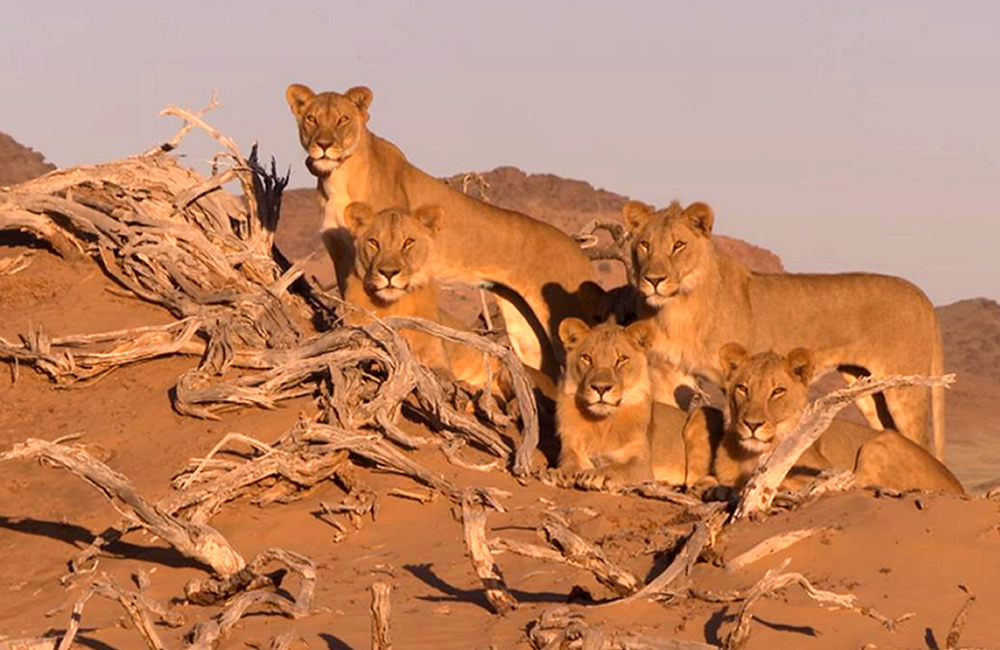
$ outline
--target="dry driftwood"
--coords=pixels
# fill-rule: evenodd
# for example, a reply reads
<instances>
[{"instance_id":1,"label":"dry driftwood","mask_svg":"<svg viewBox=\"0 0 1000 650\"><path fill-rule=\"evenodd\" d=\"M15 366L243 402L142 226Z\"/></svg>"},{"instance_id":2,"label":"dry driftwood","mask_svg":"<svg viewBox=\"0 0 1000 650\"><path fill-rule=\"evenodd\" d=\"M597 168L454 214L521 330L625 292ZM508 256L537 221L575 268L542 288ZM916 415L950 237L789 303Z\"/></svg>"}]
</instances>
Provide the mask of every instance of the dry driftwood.
<instances>
[{"instance_id":1,"label":"dry driftwood","mask_svg":"<svg viewBox=\"0 0 1000 650\"><path fill-rule=\"evenodd\" d=\"M487 599L497 614L504 615L517 608L518 602L508 589L500 569L494 560L486 539L485 525L487 516L487 506L479 496L469 493L462 498L462 519L466 546L475 572L482 582ZM493 506L502 510L495 502Z\"/></svg>"},{"instance_id":2,"label":"dry driftwood","mask_svg":"<svg viewBox=\"0 0 1000 650\"><path fill-rule=\"evenodd\" d=\"M372 599L370 608L372 617L371 626L371 650L392 650L392 645L390 631L391 603L390 599L391 591L391 586L385 583L378 582L371 586Z\"/></svg>"},{"instance_id":3,"label":"dry driftwood","mask_svg":"<svg viewBox=\"0 0 1000 650\"><path fill-rule=\"evenodd\" d=\"M299 619L309 614L315 589L317 567L312 560L302 555L281 549L271 549L262 552L246 569L257 578L249 583L260 585L264 567L273 562L281 563L299 577L299 587L295 595L283 583L280 589L268 590L257 588L251 591L243 591L229 600L221 613L212 619L198 624L191 634L193 640L186 650L212 650L226 636L236 623L250 612L257 613L265 612L274 613L294 619ZM210 595L225 599L233 586L234 579L210 581L187 586L185 592L189 598L194 594L203 597Z\"/></svg>"},{"instance_id":4,"label":"dry driftwood","mask_svg":"<svg viewBox=\"0 0 1000 650\"><path fill-rule=\"evenodd\" d=\"M594 219L573 236L590 260L594 261L607 260L616 260L624 265L628 279L633 277L633 268L629 245L628 234L624 224L619 221L599 219ZM605 245L600 243L599 231L605 231L611 238L611 242Z\"/></svg>"},{"instance_id":5,"label":"dry driftwood","mask_svg":"<svg viewBox=\"0 0 1000 650\"><path fill-rule=\"evenodd\" d=\"M790 561L786 560L781 566L771 570L749 591L739 610L736 625L728 634L723 645L725 650L737 650L745 646L751 632L752 608L762 596L794 584L800 586L809 597L824 607L846 609L877 621L890 631L895 631L898 623L912 616L908 614L896 619L889 619L871 607L861 605L853 594L841 594L817 589L801 573L782 573Z\"/></svg>"},{"instance_id":6,"label":"dry driftwood","mask_svg":"<svg viewBox=\"0 0 1000 650\"><path fill-rule=\"evenodd\" d=\"M575 613L567 606L555 606L546 609L534 620L528 624L527 635L532 647L538 650L713 650L719 650L717 646L695 641L665 639L639 634L613 631L608 633L600 627L588 625L581 614Z\"/></svg>"},{"instance_id":7,"label":"dry driftwood","mask_svg":"<svg viewBox=\"0 0 1000 650\"><path fill-rule=\"evenodd\" d=\"M793 530L773 536L761 542L750 549L726 562L727 571L736 572L759 560L784 550L795 544L816 534L834 530L829 527L814 527L810 528Z\"/></svg>"},{"instance_id":8,"label":"dry driftwood","mask_svg":"<svg viewBox=\"0 0 1000 650\"><path fill-rule=\"evenodd\" d=\"M163 539L183 555L210 567L218 576L230 576L244 567L246 563L240 555L218 531L206 525L177 519L140 495L125 477L112 470L79 447L63 445L36 439L29 439L0 455L0 462L15 459L41 458L78 476L100 490L109 500L114 508L134 525L144 528Z\"/></svg>"},{"instance_id":9,"label":"dry driftwood","mask_svg":"<svg viewBox=\"0 0 1000 650\"><path fill-rule=\"evenodd\" d=\"M570 565L591 572L597 580L619 596L629 596L637 590L640 582L636 577L607 558L601 549L579 536L555 518L547 517L537 531L553 548L548 548L508 539L494 539L489 541L489 548L499 552L509 552L546 561Z\"/></svg>"},{"instance_id":10,"label":"dry driftwood","mask_svg":"<svg viewBox=\"0 0 1000 650\"><path fill-rule=\"evenodd\" d=\"M148 599L139 592L123 589L109 575L103 574L89 586L83 590L74 603L68 626L62 637L51 636L9 640L0 642L0 650L69 650L73 645L80 630L85 605L95 595L119 602L132 623L133 627L142 638L146 646L152 650L165 650L153 623L158 622L173 628L183 624L183 616L171 611Z\"/></svg>"},{"instance_id":11,"label":"dry driftwood","mask_svg":"<svg viewBox=\"0 0 1000 650\"><path fill-rule=\"evenodd\" d=\"M664 571L634 594L609 604L629 603L644 598L655 598L667 593L669 587L681 576L687 576L697 560L700 554L709 542L711 537L709 526L703 521L697 521L691 534L685 542L684 545Z\"/></svg>"},{"instance_id":12,"label":"dry driftwood","mask_svg":"<svg viewBox=\"0 0 1000 650\"><path fill-rule=\"evenodd\" d=\"M733 516L734 521L745 518L755 513L767 511L781 483L804 451L815 442L828 427L835 415L841 410L858 399L889 388L909 386L949 386L955 379L954 374L938 377L910 376L891 376L880 379L868 377L859 380L847 387L830 393L812 402L806 409L793 431L785 438L765 457L748 481L740 496L740 501Z\"/></svg>"}]
</instances>

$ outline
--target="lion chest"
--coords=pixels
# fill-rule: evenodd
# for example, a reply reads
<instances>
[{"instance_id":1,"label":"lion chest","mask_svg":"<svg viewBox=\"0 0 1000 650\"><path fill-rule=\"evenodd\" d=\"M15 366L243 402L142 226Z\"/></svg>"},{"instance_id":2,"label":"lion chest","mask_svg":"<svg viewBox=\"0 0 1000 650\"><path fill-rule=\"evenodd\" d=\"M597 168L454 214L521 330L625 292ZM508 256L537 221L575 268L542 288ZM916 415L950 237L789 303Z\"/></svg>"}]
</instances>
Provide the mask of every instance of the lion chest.
<instances>
[{"instance_id":1,"label":"lion chest","mask_svg":"<svg viewBox=\"0 0 1000 650\"><path fill-rule=\"evenodd\" d=\"M324 199L324 216L322 230L328 230L336 228L346 228L347 224L344 218L344 211L351 202L359 200L365 200L365 197L355 197L351 196L346 178L341 174L334 172L322 180L322 192Z\"/></svg>"}]
</instances>

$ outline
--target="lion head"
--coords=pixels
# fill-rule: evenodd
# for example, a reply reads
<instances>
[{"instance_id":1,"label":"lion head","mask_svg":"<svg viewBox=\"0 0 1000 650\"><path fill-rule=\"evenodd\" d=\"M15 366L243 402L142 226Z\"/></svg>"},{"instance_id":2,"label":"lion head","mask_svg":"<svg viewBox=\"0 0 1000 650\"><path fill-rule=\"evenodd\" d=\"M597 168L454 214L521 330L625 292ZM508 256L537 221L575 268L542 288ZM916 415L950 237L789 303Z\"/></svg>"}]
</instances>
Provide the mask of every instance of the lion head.
<instances>
[{"instance_id":1,"label":"lion head","mask_svg":"<svg viewBox=\"0 0 1000 650\"><path fill-rule=\"evenodd\" d=\"M629 201L623 208L623 218L630 237L635 284L650 306L658 309L666 305L672 297L693 292L705 267L702 259L712 251L711 234L714 217L712 209L706 203L696 202L683 209L676 201L660 212L641 202Z\"/></svg>"},{"instance_id":2,"label":"lion head","mask_svg":"<svg viewBox=\"0 0 1000 650\"><path fill-rule=\"evenodd\" d=\"M345 207L344 216L353 238L355 250L355 273L363 281L366 292L379 301L386 304L397 301L406 294L426 286L431 278L430 271L434 237L441 224L444 209L433 205L419 207L413 213L401 208L389 208L376 213L366 203L354 202Z\"/></svg>"},{"instance_id":3,"label":"lion head","mask_svg":"<svg viewBox=\"0 0 1000 650\"><path fill-rule=\"evenodd\" d=\"M803 348L797 348L784 357L771 351L751 356L739 343L729 343L720 350L720 361L725 377L725 389L728 401L728 415L727 432L738 435L740 444L747 452L758 454L769 450L796 426L808 402L808 388L813 374L813 361L811 353Z\"/></svg>"},{"instance_id":4,"label":"lion head","mask_svg":"<svg viewBox=\"0 0 1000 650\"><path fill-rule=\"evenodd\" d=\"M595 418L604 418L614 414L621 406L649 402L651 390L647 358L647 349L654 334L653 325L648 321L639 321L627 327L620 326L610 321L592 328L579 318L568 318L559 324L559 335L567 352L567 363L561 390L564 395L575 395L577 405L583 413Z\"/></svg>"},{"instance_id":5,"label":"lion head","mask_svg":"<svg viewBox=\"0 0 1000 650\"><path fill-rule=\"evenodd\" d=\"M305 163L312 174L322 177L333 172L355 152L365 135L368 118L368 110L373 98L373 92L365 87L354 87L342 94L334 92L315 93L305 85L293 84L286 89L286 99L298 123L300 142L309 155Z\"/></svg>"}]
</instances>

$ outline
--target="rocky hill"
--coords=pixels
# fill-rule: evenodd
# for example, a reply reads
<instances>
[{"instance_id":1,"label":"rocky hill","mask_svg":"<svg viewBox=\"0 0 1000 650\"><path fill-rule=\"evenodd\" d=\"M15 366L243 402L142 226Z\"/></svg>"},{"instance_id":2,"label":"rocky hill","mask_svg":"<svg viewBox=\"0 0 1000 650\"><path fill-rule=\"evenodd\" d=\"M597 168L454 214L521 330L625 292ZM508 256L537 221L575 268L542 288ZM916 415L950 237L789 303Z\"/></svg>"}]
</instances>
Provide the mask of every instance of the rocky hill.
<instances>
[{"instance_id":1,"label":"rocky hill","mask_svg":"<svg viewBox=\"0 0 1000 650\"><path fill-rule=\"evenodd\" d=\"M30 148L19 143L12 137L0 131L0 187L17 184L34 178L55 169L55 165L46 161L44 156Z\"/></svg>"}]
</instances>

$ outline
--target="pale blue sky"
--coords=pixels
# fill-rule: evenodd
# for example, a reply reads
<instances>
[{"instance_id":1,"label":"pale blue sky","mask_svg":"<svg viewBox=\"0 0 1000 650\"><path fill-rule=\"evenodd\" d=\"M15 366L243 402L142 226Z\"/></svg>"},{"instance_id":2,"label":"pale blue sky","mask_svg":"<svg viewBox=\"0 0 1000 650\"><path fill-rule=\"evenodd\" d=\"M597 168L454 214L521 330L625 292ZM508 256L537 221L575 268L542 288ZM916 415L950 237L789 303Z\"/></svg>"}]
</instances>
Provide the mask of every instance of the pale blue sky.
<instances>
[{"instance_id":1,"label":"pale blue sky","mask_svg":"<svg viewBox=\"0 0 1000 650\"><path fill-rule=\"evenodd\" d=\"M938 304L972 296L1000 296L1000 2L902 0L714 2L296 2L55 2L5 4L0 31L0 128L62 166L91 163L136 153L176 131L176 121L156 115L169 102L199 108L217 88L222 105L209 119L247 148L254 139L293 171L293 186L311 184L282 93L290 81L338 91L362 83L374 89L371 128L399 145L415 164L436 175L512 164L528 171L557 173L660 205L672 199L709 201L716 209L718 230L775 250L793 271L866 270L898 274L919 283ZM216 147L203 139L187 149L194 160L206 160Z\"/></svg>"}]
</instances>

